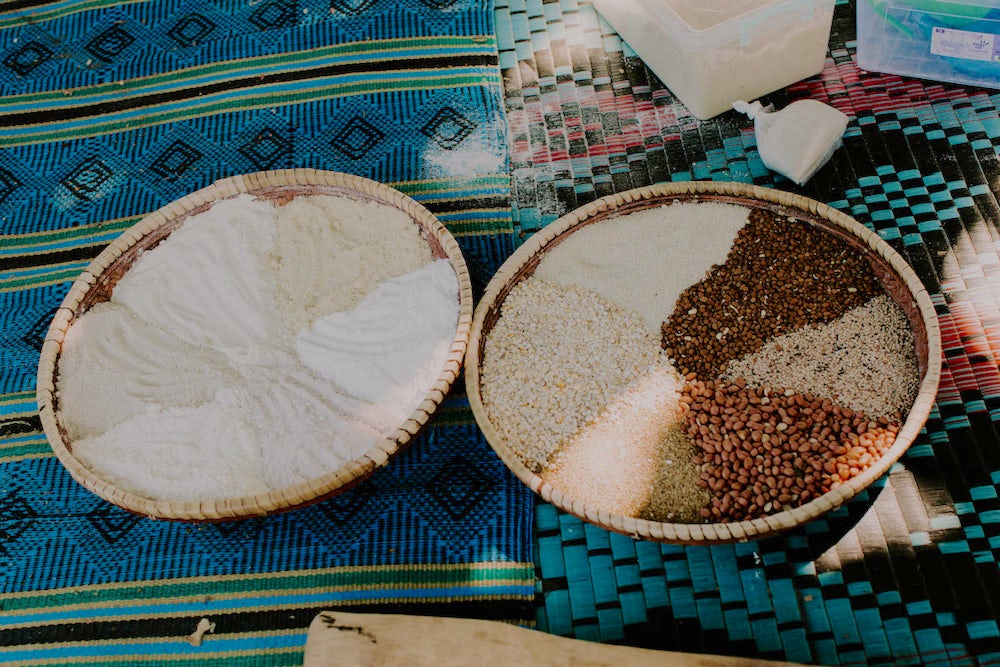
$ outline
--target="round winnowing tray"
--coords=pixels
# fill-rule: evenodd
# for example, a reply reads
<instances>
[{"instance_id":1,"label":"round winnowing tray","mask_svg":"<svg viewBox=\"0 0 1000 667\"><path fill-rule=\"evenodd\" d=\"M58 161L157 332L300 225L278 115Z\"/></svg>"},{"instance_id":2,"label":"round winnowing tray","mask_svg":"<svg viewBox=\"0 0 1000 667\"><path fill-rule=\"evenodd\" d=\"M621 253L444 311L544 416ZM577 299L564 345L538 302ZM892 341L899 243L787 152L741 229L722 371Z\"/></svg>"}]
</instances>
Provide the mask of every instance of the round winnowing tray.
<instances>
[{"instance_id":1,"label":"round winnowing tray","mask_svg":"<svg viewBox=\"0 0 1000 667\"><path fill-rule=\"evenodd\" d=\"M467 391L472 409L489 443L514 474L547 501L584 520L610 530L640 538L677 543L711 543L757 538L787 530L827 513L859 493L886 472L914 440L930 413L939 382L942 349L936 313L926 290L906 261L879 237L852 218L828 206L798 195L739 183L681 182L646 187L602 198L565 215L531 237L503 265L488 285L475 311L465 370ZM567 236L589 224L670 203L687 201L714 201L762 209L804 221L844 240L865 256L883 288L907 316L914 338L920 381L918 393L891 448L861 474L801 505L762 517L740 521L708 523L679 523L657 522L613 513L587 503L587 499L569 497L527 467L493 426L481 395L481 367L486 340L501 314L503 302L514 286L531 275L544 255Z\"/></svg>"},{"instance_id":2,"label":"round winnowing tray","mask_svg":"<svg viewBox=\"0 0 1000 667\"><path fill-rule=\"evenodd\" d=\"M468 270L457 242L433 214L417 202L397 190L371 180L337 172L297 169L247 174L224 179L180 199L145 217L108 246L75 281L50 325L41 354L38 371L37 397L43 429L58 459L79 483L103 498L127 510L149 517L197 522L245 518L296 508L335 495L362 481L404 448L429 420L460 373L471 325L472 293ZM152 500L116 486L82 463L73 453L73 444L58 421L56 384L62 343L74 320L96 304L108 300L116 284L143 252L155 246L183 224L185 219L208 209L213 203L245 193L281 204L297 196L322 194L343 196L390 206L405 212L417 225L434 258L448 260L457 277L459 315L448 358L435 383L416 410L393 433L363 455L335 470L319 472L316 477L300 484L263 494L192 502Z\"/></svg>"}]
</instances>

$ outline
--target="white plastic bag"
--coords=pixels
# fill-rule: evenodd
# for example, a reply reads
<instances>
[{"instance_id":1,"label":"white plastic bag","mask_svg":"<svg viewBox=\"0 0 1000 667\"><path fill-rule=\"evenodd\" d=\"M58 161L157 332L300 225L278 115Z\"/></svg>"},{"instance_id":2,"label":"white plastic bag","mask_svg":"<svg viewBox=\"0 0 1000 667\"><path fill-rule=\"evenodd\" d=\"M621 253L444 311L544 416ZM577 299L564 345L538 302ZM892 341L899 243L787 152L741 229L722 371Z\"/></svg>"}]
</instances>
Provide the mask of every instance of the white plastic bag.
<instances>
[{"instance_id":1,"label":"white plastic bag","mask_svg":"<svg viewBox=\"0 0 1000 667\"><path fill-rule=\"evenodd\" d=\"M759 101L752 102L738 101L733 103L733 108L753 119L758 150L764 164L770 169L784 175L799 185L804 184L827 162L842 144L842 137L848 123L848 116L833 107L815 100L805 99L793 102L781 110L774 111L772 106L763 107Z\"/></svg>"}]
</instances>

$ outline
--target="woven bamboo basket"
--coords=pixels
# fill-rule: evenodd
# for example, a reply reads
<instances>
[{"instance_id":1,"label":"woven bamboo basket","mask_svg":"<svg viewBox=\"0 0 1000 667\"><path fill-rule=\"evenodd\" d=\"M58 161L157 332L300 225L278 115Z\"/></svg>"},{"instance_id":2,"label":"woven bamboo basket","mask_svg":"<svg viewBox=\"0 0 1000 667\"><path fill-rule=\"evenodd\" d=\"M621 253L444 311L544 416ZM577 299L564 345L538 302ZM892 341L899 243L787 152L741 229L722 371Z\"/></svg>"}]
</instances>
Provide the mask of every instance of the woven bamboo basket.
<instances>
[{"instance_id":1,"label":"woven bamboo basket","mask_svg":"<svg viewBox=\"0 0 1000 667\"><path fill-rule=\"evenodd\" d=\"M475 311L465 366L465 381L472 410L489 443L512 472L542 498L569 513L608 530L643 539L682 544L709 544L760 538L794 528L839 507L883 475L913 442L930 413L939 382L942 350L936 313L927 291L906 261L879 237L852 218L824 204L799 195L741 183L679 182L641 188L601 198L565 215L535 234L506 261L488 285ZM918 394L891 448L877 462L854 478L800 506L750 520L709 523L679 523L657 522L612 513L587 503L585 499L569 497L525 466L492 425L480 393L480 373L485 342L501 313L504 300L514 286L531 275L546 252L575 230L599 221L678 201L715 201L769 210L779 215L796 217L843 239L866 257L886 292L905 311L914 336L920 379Z\"/></svg>"},{"instance_id":2,"label":"woven bamboo basket","mask_svg":"<svg viewBox=\"0 0 1000 667\"><path fill-rule=\"evenodd\" d=\"M331 497L363 481L411 442L433 414L460 373L471 325L473 300L469 272L457 242L433 214L416 201L393 188L368 179L342 173L309 169L293 169L254 173L223 179L169 204L143 218L100 253L74 283L50 325L43 345L38 371L37 400L45 435L59 460L79 483L99 496L131 512L153 518L195 522L218 521L260 516L301 507ZM201 502L158 501L131 493L108 482L73 455L73 446L59 422L56 386L62 342L75 319L100 302L107 301L119 279L126 273L142 252L157 245L192 215L208 210L212 203L245 193L282 204L297 196L315 194L339 195L391 206L406 212L419 228L434 257L448 259L456 274L459 286L459 318L447 361L422 403L394 433L360 457L333 471L318 471L315 479L265 494L208 500Z\"/></svg>"}]
</instances>

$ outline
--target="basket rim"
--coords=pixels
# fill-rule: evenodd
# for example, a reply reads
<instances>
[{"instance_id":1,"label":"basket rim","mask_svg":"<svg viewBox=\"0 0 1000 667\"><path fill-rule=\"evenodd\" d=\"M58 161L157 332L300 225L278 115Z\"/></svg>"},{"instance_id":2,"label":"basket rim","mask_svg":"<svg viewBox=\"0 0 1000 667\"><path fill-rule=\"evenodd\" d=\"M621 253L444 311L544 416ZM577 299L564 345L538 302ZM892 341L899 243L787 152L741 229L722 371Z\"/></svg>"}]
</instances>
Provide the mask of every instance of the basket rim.
<instances>
[{"instance_id":1,"label":"basket rim","mask_svg":"<svg viewBox=\"0 0 1000 667\"><path fill-rule=\"evenodd\" d=\"M461 372L472 323L473 299L470 272L457 241L433 213L413 198L388 185L367 178L336 171L299 168L242 174L224 178L171 202L149 214L121 234L88 265L72 285L48 327L37 369L36 399L43 430L55 455L76 481L100 497L128 511L151 518L195 522L235 520L295 509L333 496L361 482L408 445L430 419ZM437 243L455 271L459 287L459 314L447 361L430 389L416 409L391 436L386 437L361 456L315 478L267 493L197 501L158 501L115 486L75 458L61 431L56 413L56 376L61 345L83 299L95 288L104 272L124 253L162 227L184 219L206 205L242 194L260 194L285 188L314 189L317 194L334 191L354 192L403 211L425 232L428 244Z\"/></svg>"},{"instance_id":2,"label":"basket rim","mask_svg":"<svg viewBox=\"0 0 1000 667\"><path fill-rule=\"evenodd\" d=\"M487 285L476 307L465 363L465 382L468 399L475 418L492 448L515 475L544 500L577 517L605 529L641 539L682 544L710 544L756 539L785 531L829 512L855 496L888 471L915 439L931 411L940 380L942 357L942 344L936 312L927 289L907 262L884 240L852 217L816 200L798 194L741 182L679 181L642 187L602 197L565 214L534 234L507 259ZM821 220L856 237L888 264L910 293L927 334L927 355L925 371L916 396L891 448L868 469L828 492L796 507L753 519L721 523L686 523L658 522L621 515L567 496L524 465L492 425L481 397L480 369L485 320L501 306L507 290L521 278L521 270L544 253L555 240L599 216L603 219L617 217L619 209L652 201L700 200L700 196L749 199L794 210L808 220Z\"/></svg>"}]
</instances>

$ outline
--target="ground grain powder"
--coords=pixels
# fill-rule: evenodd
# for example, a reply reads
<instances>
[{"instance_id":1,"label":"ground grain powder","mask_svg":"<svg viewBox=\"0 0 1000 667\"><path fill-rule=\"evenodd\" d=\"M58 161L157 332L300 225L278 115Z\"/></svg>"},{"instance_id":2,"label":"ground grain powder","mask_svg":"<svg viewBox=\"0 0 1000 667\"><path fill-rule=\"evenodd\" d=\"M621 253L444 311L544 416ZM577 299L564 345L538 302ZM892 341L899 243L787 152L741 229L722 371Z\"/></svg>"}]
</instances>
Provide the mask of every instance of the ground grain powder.
<instances>
[{"instance_id":1,"label":"ground grain powder","mask_svg":"<svg viewBox=\"0 0 1000 667\"><path fill-rule=\"evenodd\" d=\"M641 316L649 328L659 335L664 313L670 312L682 291L705 276L713 266L724 261L740 229L747 224L748 208L717 202L678 202L588 224L579 228L548 250L535 271L536 276L551 283L577 286L594 291L605 299Z\"/></svg>"},{"instance_id":2,"label":"ground grain powder","mask_svg":"<svg viewBox=\"0 0 1000 667\"><path fill-rule=\"evenodd\" d=\"M115 485L154 500L196 501L263 493L301 483L337 469L392 435L425 395L443 367L457 323L458 281L446 260L434 262L416 224L391 207L343 197L299 197L282 208L244 195L216 203L207 211L191 217L155 248L144 253L116 285L110 301L96 306L76 320L65 335L57 371L57 417L72 440L72 451L79 459ZM398 347L399 354L383 355L385 339L400 339L399 328L427 316L448 318L438 326L408 326L405 335L412 344ZM356 365L341 378L316 357L333 346ZM340 319L325 322L294 349L299 326L312 323L328 309L342 308ZM394 320L388 309L407 303L406 321ZM393 275L391 299L373 295ZM400 377L400 369L413 371L413 378ZM435 340L413 342L413 337L428 336Z\"/></svg>"},{"instance_id":3,"label":"ground grain powder","mask_svg":"<svg viewBox=\"0 0 1000 667\"><path fill-rule=\"evenodd\" d=\"M546 481L572 498L583 499L592 506L622 515L660 521L693 522L699 520L698 509L709 501L709 493L697 486L698 470L690 463L696 451L682 428L683 407L679 400L683 380L668 363L656 366L615 397L594 420L563 443L542 475Z\"/></svg>"}]
</instances>

